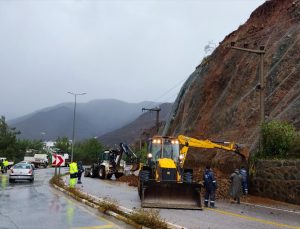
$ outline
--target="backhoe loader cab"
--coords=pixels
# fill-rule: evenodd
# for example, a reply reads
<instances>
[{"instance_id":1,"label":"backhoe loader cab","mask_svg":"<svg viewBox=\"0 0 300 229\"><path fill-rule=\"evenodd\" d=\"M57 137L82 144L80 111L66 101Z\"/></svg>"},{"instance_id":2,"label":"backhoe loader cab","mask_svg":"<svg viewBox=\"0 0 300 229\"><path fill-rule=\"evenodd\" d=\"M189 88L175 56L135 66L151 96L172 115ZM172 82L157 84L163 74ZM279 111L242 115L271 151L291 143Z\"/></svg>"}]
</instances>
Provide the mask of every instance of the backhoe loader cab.
<instances>
[{"instance_id":1,"label":"backhoe loader cab","mask_svg":"<svg viewBox=\"0 0 300 229\"><path fill-rule=\"evenodd\" d=\"M169 137L155 136L148 140L148 146L147 163L144 165L139 174L139 182L138 189L142 207L169 208L197 209L201 209L200 191L201 185L198 183L192 181L192 171L183 169L180 162L181 160L179 146L179 141L174 137Z\"/></svg>"},{"instance_id":2,"label":"backhoe loader cab","mask_svg":"<svg viewBox=\"0 0 300 229\"><path fill-rule=\"evenodd\" d=\"M169 158L175 161L176 163L179 159L179 143L177 139L176 138L166 137L155 137L148 140L148 159L152 159L153 161L157 161L162 158Z\"/></svg>"}]
</instances>

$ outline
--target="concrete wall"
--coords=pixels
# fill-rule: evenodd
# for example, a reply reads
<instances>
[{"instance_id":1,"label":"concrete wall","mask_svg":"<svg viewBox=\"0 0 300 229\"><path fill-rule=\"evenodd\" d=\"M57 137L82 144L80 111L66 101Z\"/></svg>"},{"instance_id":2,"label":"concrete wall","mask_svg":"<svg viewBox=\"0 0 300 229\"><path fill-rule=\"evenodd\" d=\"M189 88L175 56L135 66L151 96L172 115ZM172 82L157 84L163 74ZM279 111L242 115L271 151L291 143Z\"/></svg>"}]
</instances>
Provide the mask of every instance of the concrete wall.
<instances>
[{"instance_id":1,"label":"concrete wall","mask_svg":"<svg viewBox=\"0 0 300 229\"><path fill-rule=\"evenodd\" d=\"M273 199L287 202L295 204L300 204L300 159L295 160L259 160L255 165L254 173L250 177L250 193L253 194L266 197Z\"/></svg>"}]
</instances>

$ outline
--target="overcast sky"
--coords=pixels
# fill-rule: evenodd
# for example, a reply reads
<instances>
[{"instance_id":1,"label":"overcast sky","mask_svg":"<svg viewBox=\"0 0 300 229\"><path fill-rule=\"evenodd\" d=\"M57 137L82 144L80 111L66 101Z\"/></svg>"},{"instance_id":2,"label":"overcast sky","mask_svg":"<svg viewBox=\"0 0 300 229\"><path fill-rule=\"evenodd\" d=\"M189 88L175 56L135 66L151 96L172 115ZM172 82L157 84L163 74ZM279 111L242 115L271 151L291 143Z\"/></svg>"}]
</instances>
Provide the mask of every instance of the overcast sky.
<instances>
[{"instance_id":1,"label":"overcast sky","mask_svg":"<svg viewBox=\"0 0 300 229\"><path fill-rule=\"evenodd\" d=\"M86 102L94 99L113 98L129 102L153 101L157 102L173 101L185 79L192 73L205 55L204 48L210 40L217 44L228 34L248 19L252 11L264 2L264 0L200 0L196 1L180 0L139 0L134 1L71 0L67 1L53 0L0 0L0 114L9 119L35 111L35 110L65 102L74 102L74 97L67 91L80 92L86 92L86 95L78 97L78 102Z\"/></svg>"}]
</instances>

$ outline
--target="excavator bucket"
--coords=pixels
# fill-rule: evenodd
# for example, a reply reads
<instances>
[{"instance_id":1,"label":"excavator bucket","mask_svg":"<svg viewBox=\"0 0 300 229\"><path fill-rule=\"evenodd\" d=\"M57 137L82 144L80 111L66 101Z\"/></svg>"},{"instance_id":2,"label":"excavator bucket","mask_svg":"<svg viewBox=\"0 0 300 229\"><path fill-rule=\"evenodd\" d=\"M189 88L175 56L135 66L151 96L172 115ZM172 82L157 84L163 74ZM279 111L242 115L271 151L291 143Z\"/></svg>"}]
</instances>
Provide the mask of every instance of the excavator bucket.
<instances>
[{"instance_id":1,"label":"excavator bucket","mask_svg":"<svg viewBox=\"0 0 300 229\"><path fill-rule=\"evenodd\" d=\"M130 171L132 172L136 171L140 169L140 163L132 163L131 166Z\"/></svg>"},{"instance_id":2,"label":"excavator bucket","mask_svg":"<svg viewBox=\"0 0 300 229\"><path fill-rule=\"evenodd\" d=\"M141 199L142 203L142 207L156 208L187 209L202 209L201 204L201 200L200 195L201 185L197 183L188 183L166 182L158 182L149 180L143 183L142 188Z\"/></svg>"}]
</instances>

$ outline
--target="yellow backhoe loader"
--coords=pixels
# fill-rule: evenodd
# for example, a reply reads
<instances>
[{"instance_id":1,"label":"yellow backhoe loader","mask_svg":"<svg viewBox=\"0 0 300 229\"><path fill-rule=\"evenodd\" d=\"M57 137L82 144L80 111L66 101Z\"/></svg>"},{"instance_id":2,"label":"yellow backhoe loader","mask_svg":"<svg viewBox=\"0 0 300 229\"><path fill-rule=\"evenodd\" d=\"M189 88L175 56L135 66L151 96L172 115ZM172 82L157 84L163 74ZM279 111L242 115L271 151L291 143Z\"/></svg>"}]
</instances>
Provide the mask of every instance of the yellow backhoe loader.
<instances>
[{"instance_id":1,"label":"yellow backhoe loader","mask_svg":"<svg viewBox=\"0 0 300 229\"><path fill-rule=\"evenodd\" d=\"M148 141L147 163L142 167L139 173L139 178L138 191L141 201L142 207L191 209L202 209L200 193L201 188L201 184L193 181L193 170L191 169L184 168L184 162L186 158L189 147L210 148L218 148L238 153L236 145L230 142L218 142L218 143L207 140L200 140L180 135L178 137L156 136L152 137ZM180 145L182 145L182 149L180 151Z\"/></svg>"}]
</instances>

